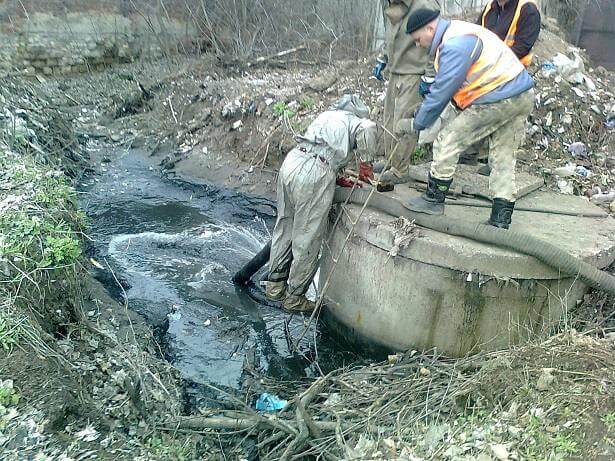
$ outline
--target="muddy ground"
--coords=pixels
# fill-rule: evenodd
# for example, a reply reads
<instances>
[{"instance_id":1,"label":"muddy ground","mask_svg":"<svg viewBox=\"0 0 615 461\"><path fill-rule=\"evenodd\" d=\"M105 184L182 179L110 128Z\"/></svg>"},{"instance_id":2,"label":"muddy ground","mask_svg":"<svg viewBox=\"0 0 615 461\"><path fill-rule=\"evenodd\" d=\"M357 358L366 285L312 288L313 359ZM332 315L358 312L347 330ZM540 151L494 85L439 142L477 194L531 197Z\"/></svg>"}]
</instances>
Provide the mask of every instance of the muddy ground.
<instances>
[{"instance_id":1,"label":"muddy ground","mask_svg":"<svg viewBox=\"0 0 615 461\"><path fill-rule=\"evenodd\" d=\"M138 148L165 174L193 182L217 183L251 194L273 197L277 169L297 133L344 92L359 93L372 109L374 119L380 120L385 87L369 76L373 59L336 62L334 66L313 67L289 61L283 68L266 66L257 68L226 67L212 56L120 66L85 77L31 80L20 104L35 106L38 97L73 125L75 144L56 159L76 184L85 174L94 174L115 158L87 154L87 143ZM614 366L615 347L611 333L615 314L612 297L595 292L589 294L574 325L580 330L593 332L590 338L570 332L545 345L535 345L498 355L478 358L460 372L465 378L450 406L445 398L452 379L436 356L411 354L391 358L375 368L376 382L338 370L313 402L313 411L322 422L340 418L338 405L356 405L356 414L347 415L350 421L366 420L383 387L389 392L400 391L410 378L417 386L416 401L429 403L430 388L415 383L432 382L444 392L438 402L444 416L435 422L423 419L404 434L360 426L361 434L343 431L298 448L294 455L314 456L319 448L331 458L381 459L612 459L615 452L612 434L615 427ZM0 353L0 445L3 459L202 459L263 458L280 458L293 437L271 424L255 437L260 420L247 433L261 443L258 448L244 440L245 431L229 435L223 429L176 423L189 411L178 374L167 363L149 326L90 276L83 274L78 293L70 292L72 314L42 330L41 342L18 342ZM561 179L553 172L571 159L594 172L594 176L565 176L579 196L599 186L605 191L613 186L613 132L603 128L609 107L613 105L612 76L600 70L590 71L598 87L595 97L580 98L569 85L540 76L535 68L539 91L556 100L538 108L532 119L533 131L520 158L520 168L543 175L551 188L561 189ZM538 52L539 59L551 59L555 52L567 52L567 44L548 34ZM592 154L573 160L566 145L583 140ZM228 411L246 411L232 399L220 404ZM98 262L81 258L80 268L91 273ZM364 386L365 401L355 402L357 386ZM396 382L396 364L409 372ZM573 116L574 130L564 120L567 112ZM434 376L446 377L441 389ZM403 416L407 407L393 407ZM294 415L282 417L294 424ZM116 294L123 288L116 282Z\"/></svg>"}]
</instances>

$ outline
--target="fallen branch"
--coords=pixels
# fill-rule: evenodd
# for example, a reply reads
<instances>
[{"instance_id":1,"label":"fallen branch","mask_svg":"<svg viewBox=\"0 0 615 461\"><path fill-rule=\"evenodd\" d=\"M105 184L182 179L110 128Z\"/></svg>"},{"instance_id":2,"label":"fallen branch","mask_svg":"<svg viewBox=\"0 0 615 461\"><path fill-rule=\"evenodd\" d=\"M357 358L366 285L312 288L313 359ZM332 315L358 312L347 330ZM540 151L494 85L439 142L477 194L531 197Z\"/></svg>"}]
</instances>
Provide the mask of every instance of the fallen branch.
<instances>
[{"instance_id":1,"label":"fallen branch","mask_svg":"<svg viewBox=\"0 0 615 461\"><path fill-rule=\"evenodd\" d=\"M275 416L268 416L257 414L246 414L241 417L234 418L223 416L201 417L186 417L174 422L171 426L165 427L160 427L161 429L170 428L178 429L204 430L208 429L215 430L242 430L256 428L267 428L279 430L289 435L298 436L300 431L296 420L282 419ZM335 431L337 423L325 421L312 421L312 424L320 431Z\"/></svg>"},{"instance_id":2,"label":"fallen branch","mask_svg":"<svg viewBox=\"0 0 615 461\"><path fill-rule=\"evenodd\" d=\"M265 62L273 59L283 57L306 49L306 45L301 45L301 46L282 51L271 55L259 57L253 61L247 63L247 67L251 67Z\"/></svg>"}]
</instances>

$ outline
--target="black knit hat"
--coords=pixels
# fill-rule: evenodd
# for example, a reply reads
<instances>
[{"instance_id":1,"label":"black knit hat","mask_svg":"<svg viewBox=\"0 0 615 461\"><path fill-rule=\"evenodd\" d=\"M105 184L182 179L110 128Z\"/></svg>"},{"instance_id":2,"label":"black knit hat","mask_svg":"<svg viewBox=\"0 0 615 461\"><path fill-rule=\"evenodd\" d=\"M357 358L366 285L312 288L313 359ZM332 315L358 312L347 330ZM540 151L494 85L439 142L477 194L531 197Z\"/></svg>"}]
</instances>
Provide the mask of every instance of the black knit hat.
<instances>
[{"instance_id":1,"label":"black knit hat","mask_svg":"<svg viewBox=\"0 0 615 461\"><path fill-rule=\"evenodd\" d=\"M423 8L412 13L408 19L406 30L407 33L410 34L414 32L428 24L435 19L440 15L440 11Z\"/></svg>"}]
</instances>

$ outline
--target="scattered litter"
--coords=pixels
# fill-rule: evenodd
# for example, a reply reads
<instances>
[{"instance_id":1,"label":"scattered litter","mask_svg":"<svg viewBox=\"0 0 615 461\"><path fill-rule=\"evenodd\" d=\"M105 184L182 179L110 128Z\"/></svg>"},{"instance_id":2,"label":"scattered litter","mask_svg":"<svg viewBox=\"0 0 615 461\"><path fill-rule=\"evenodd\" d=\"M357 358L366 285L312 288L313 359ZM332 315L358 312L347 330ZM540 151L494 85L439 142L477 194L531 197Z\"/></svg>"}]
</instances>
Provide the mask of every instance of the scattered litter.
<instances>
[{"instance_id":1,"label":"scattered litter","mask_svg":"<svg viewBox=\"0 0 615 461\"><path fill-rule=\"evenodd\" d=\"M570 144L568 147L568 152L572 154L575 157L586 157L587 155L587 148L585 144L581 142L577 142Z\"/></svg>"},{"instance_id":2,"label":"scattered litter","mask_svg":"<svg viewBox=\"0 0 615 461\"><path fill-rule=\"evenodd\" d=\"M556 168L553 170L553 174L559 177L563 178L575 175L577 166L578 165L569 163L564 166Z\"/></svg>"},{"instance_id":3,"label":"scattered litter","mask_svg":"<svg viewBox=\"0 0 615 461\"><path fill-rule=\"evenodd\" d=\"M548 61L544 61L541 67L541 69L543 76L547 78L552 76L556 74L557 73L557 69L555 65L552 62Z\"/></svg>"},{"instance_id":4,"label":"scattered litter","mask_svg":"<svg viewBox=\"0 0 615 461\"><path fill-rule=\"evenodd\" d=\"M562 179L557 181L557 185L561 193L567 195L573 195L574 193L574 189L572 183L568 181Z\"/></svg>"},{"instance_id":5,"label":"scattered litter","mask_svg":"<svg viewBox=\"0 0 615 461\"><path fill-rule=\"evenodd\" d=\"M98 261L93 258L90 258L90 263L97 268L102 270L105 268Z\"/></svg>"},{"instance_id":6,"label":"scattered litter","mask_svg":"<svg viewBox=\"0 0 615 461\"><path fill-rule=\"evenodd\" d=\"M100 437L100 433L97 431L91 426L87 426L86 428L80 431L75 434L75 438L87 442L91 442L96 440Z\"/></svg>"},{"instance_id":7,"label":"scattered litter","mask_svg":"<svg viewBox=\"0 0 615 461\"><path fill-rule=\"evenodd\" d=\"M278 411L284 409L289 403L285 400L281 399L277 396L272 394L266 393L262 393L256 402L256 409L260 411L265 411L269 412Z\"/></svg>"},{"instance_id":8,"label":"scattered litter","mask_svg":"<svg viewBox=\"0 0 615 461\"><path fill-rule=\"evenodd\" d=\"M242 120L237 120L232 124L232 128L233 130L237 130L241 128L243 125L243 124Z\"/></svg>"},{"instance_id":9,"label":"scattered litter","mask_svg":"<svg viewBox=\"0 0 615 461\"><path fill-rule=\"evenodd\" d=\"M168 318L171 320L177 321L181 319L182 315L180 312L176 311L177 312L174 312L167 314Z\"/></svg>"},{"instance_id":10,"label":"scattered litter","mask_svg":"<svg viewBox=\"0 0 615 461\"><path fill-rule=\"evenodd\" d=\"M490 444L490 448L492 453L494 457L501 461L506 461L508 460L510 455L506 446L502 444Z\"/></svg>"},{"instance_id":11,"label":"scattered litter","mask_svg":"<svg viewBox=\"0 0 615 461\"><path fill-rule=\"evenodd\" d=\"M557 53L553 59L553 63L555 66L558 74L571 83L580 84L584 82L584 77L583 73L585 69L582 59L577 53L573 53L573 59L560 53Z\"/></svg>"},{"instance_id":12,"label":"scattered litter","mask_svg":"<svg viewBox=\"0 0 615 461\"><path fill-rule=\"evenodd\" d=\"M575 174L582 177L590 177L592 176L592 172L583 166L577 166L575 170Z\"/></svg>"},{"instance_id":13,"label":"scattered litter","mask_svg":"<svg viewBox=\"0 0 615 461\"><path fill-rule=\"evenodd\" d=\"M599 204L605 204L613 202L615 199L615 190L613 190L606 193L599 193L592 195L590 200L594 203Z\"/></svg>"}]
</instances>

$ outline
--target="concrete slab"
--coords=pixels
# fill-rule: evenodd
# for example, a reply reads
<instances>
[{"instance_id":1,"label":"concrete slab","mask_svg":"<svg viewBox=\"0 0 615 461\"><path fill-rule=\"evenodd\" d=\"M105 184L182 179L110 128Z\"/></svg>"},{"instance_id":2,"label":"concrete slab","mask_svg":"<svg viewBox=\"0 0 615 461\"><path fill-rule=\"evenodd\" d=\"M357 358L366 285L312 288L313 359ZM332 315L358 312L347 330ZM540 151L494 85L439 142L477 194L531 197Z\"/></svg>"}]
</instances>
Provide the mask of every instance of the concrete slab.
<instances>
[{"instance_id":1,"label":"concrete slab","mask_svg":"<svg viewBox=\"0 0 615 461\"><path fill-rule=\"evenodd\" d=\"M408 247L401 250L398 256L420 262L467 272L473 272L504 279L559 279L561 274L533 257L464 238L452 236L427 229L420 229L420 236L412 241ZM565 251L598 267L605 267L615 260L615 219L606 216L602 218L583 217L522 211L515 211L511 229L529 234L537 238L556 245ZM354 232L356 236L387 252L393 247L396 236L395 229L391 224L396 218L368 207L355 227ZM556 212L573 213L601 213L600 209L581 197L560 195L545 191L538 191L526 196L518 201L518 206L530 209L551 209ZM445 208L445 216L453 220L462 220L466 222L486 222L490 213L490 207L453 206L448 204ZM389 194L402 201L406 201L420 192L403 185L399 185ZM349 231L361 208L355 206L348 206L341 220L341 225Z\"/></svg>"},{"instance_id":2,"label":"concrete slab","mask_svg":"<svg viewBox=\"0 0 615 461\"><path fill-rule=\"evenodd\" d=\"M364 339L398 351L435 348L447 356L462 356L482 350L493 350L549 334L584 295L588 288L574 276L560 274L529 256L422 228L412 230L408 246L392 256L390 251L402 235L393 221L397 218L368 208L358 220L359 206L338 207L339 224L330 234L321 259L320 291L326 280L331 280L325 295L328 316L334 319L343 335ZM513 229L529 233L599 267L604 267L615 259L615 219L610 217L594 218L520 211L513 215ZM537 191L524 197L518 205L536 209L549 208L565 212L596 213L599 209L582 198ZM449 205L445 209L445 217L472 222L486 221L491 209ZM403 201L419 193L407 186L398 186L391 195Z\"/></svg>"},{"instance_id":3,"label":"concrete slab","mask_svg":"<svg viewBox=\"0 0 615 461\"><path fill-rule=\"evenodd\" d=\"M473 194L484 197L493 198L489 189L489 177L480 175L476 172L481 166L458 165L454 178L452 186L452 190L458 194L463 193ZM544 179L522 172L517 172L515 177L518 191L518 199L537 190L544 186ZM411 179L418 182L426 183L430 165L430 164L413 165L409 169L409 174Z\"/></svg>"}]
</instances>

